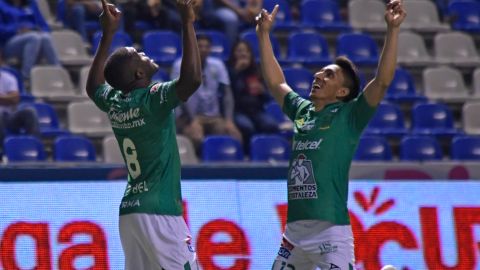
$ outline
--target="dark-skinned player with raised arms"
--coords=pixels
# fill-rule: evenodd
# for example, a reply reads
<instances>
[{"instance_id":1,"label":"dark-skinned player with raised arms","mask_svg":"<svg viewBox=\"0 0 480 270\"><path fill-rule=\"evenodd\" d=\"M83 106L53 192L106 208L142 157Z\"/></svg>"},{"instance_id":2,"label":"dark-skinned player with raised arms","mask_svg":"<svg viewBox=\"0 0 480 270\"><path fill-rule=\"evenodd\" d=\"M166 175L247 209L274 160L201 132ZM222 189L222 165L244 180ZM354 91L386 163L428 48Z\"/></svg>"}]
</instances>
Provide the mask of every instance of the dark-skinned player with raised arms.
<instances>
[{"instance_id":1,"label":"dark-skinned player with raised arms","mask_svg":"<svg viewBox=\"0 0 480 270\"><path fill-rule=\"evenodd\" d=\"M182 216L183 210L182 206L180 176L180 160L177 146L174 108L193 94L201 83L201 66L195 31L193 25L195 18L193 7L193 0L177 0L177 7L182 19L182 41L183 53L180 76L171 81L160 83L151 80L159 67L152 59L131 47L118 48L109 56L108 52L114 35L120 25L121 13L114 5L102 0L103 13L99 16L103 33L87 79L87 94L101 110L107 113L128 170L128 183L120 205L119 230L125 257L125 270L141 270L164 269L173 270L198 269L196 254L192 247L190 233Z\"/></svg>"},{"instance_id":2,"label":"dark-skinned player with raised arms","mask_svg":"<svg viewBox=\"0 0 480 270\"><path fill-rule=\"evenodd\" d=\"M310 270L318 268L322 270L352 270L355 265L353 236L347 209L349 170L361 133L374 114L377 106L383 98L387 89L393 78L397 60L397 48L399 31L406 14L401 0L392 0L386 5L385 16L387 27L384 44L375 77L360 91L358 74L355 66L347 57L337 57L333 63L322 68L314 74L309 100L302 98L287 84L283 72L274 55L269 35L279 8L277 4L270 13L264 9L256 18L256 30L259 42L261 67L267 87L284 112L294 122L294 135L287 179L288 193L288 206L287 223L280 249L272 266L272 270Z\"/></svg>"}]
</instances>

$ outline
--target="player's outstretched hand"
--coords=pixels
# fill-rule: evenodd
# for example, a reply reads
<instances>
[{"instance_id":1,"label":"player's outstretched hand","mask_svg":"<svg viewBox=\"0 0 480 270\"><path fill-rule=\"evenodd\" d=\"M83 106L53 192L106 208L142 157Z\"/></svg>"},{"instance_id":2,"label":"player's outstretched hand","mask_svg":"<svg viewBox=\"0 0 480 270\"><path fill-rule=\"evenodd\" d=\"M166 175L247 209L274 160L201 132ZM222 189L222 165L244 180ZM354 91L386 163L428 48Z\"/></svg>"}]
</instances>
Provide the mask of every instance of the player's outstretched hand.
<instances>
[{"instance_id":1,"label":"player's outstretched hand","mask_svg":"<svg viewBox=\"0 0 480 270\"><path fill-rule=\"evenodd\" d=\"M180 14L183 23L193 23L195 20L195 13L194 8L195 0L177 0L177 8Z\"/></svg>"},{"instance_id":2,"label":"player's outstretched hand","mask_svg":"<svg viewBox=\"0 0 480 270\"><path fill-rule=\"evenodd\" d=\"M389 27L399 27L400 25L404 20L406 16L407 15L403 5L403 0L392 0L386 5L385 18L386 22Z\"/></svg>"},{"instance_id":3,"label":"player's outstretched hand","mask_svg":"<svg viewBox=\"0 0 480 270\"><path fill-rule=\"evenodd\" d=\"M256 31L257 33L264 32L270 32L275 20L275 18L279 8L279 5L276 5L270 14L267 10L263 9L262 10L259 15L257 15L255 19L256 23Z\"/></svg>"},{"instance_id":4,"label":"player's outstretched hand","mask_svg":"<svg viewBox=\"0 0 480 270\"><path fill-rule=\"evenodd\" d=\"M121 12L113 4L109 3L107 3L107 0L101 0L102 4L103 11L100 15L100 22L104 33L110 33L112 34L116 32L120 25L121 16Z\"/></svg>"}]
</instances>

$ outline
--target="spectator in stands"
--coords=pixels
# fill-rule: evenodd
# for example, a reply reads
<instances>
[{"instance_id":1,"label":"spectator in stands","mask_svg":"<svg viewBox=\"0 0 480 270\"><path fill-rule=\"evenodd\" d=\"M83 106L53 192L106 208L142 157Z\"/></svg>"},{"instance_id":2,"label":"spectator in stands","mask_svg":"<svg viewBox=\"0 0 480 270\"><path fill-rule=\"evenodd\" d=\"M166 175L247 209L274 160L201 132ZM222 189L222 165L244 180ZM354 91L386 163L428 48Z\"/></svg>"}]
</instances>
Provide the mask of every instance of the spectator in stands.
<instances>
[{"instance_id":1,"label":"spectator in stands","mask_svg":"<svg viewBox=\"0 0 480 270\"><path fill-rule=\"evenodd\" d=\"M39 136L39 126L36 114L32 109L17 109L16 107L20 100L19 87L19 83L17 79L13 74L1 69L4 64L1 50L0 52L0 149L7 132L11 134L29 134Z\"/></svg>"},{"instance_id":2,"label":"spectator in stands","mask_svg":"<svg viewBox=\"0 0 480 270\"><path fill-rule=\"evenodd\" d=\"M240 24L240 20L237 14L233 10L228 7L223 6L225 1L235 1L233 0L197 0L196 2L199 21L198 24L200 28L207 29L217 29L225 32L225 33L231 45L236 41L239 29Z\"/></svg>"},{"instance_id":3,"label":"spectator in stands","mask_svg":"<svg viewBox=\"0 0 480 270\"><path fill-rule=\"evenodd\" d=\"M255 62L251 47L246 41L240 40L233 46L228 63L229 72L235 103L235 114L234 118L235 122L242 134L246 146L253 134L260 133L275 133L279 132L279 127L275 120L270 115L265 112L265 104L272 100L267 91L260 73Z\"/></svg>"},{"instance_id":4,"label":"spectator in stands","mask_svg":"<svg viewBox=\"0 0 480 270\"><path fill-rule=\"evenodd\" d=\"M85 41L89 41L87 30L85 26L85 20L96 20L100 14L102 10L101 2L96 0L65 0L66 4L65 11L66 22L69 27L79 33Z\"/></svg>"},{"instance_id":5,"label":"spectator in stands","mask_svg":"<svg viewBox=\"0 0 480 270\"><path fill-rule=\"evenodd\" d=\"M59 65L60 63L52 42L49 27L41 14L35 1L21 0L5 0L4 16L9 18L9 21L12 27L16 32L9 35L4 48L4 54L6 59L11 58L16 58L21 64L21 72L24 79L27 80L30 78L30 71L33 66L44 58L51 65Z\"/></svg>"},{"instance_id":6,"label":"spectator in stands","mask_svg":"<svg viewBox=\"0 0 480 270\"><path fill-rule=\"evenodd\" d=\"M211 40L206 35L198 35L198 43L202 65L202 83L198 90L193 94L185 105L184 113L188 114L189 123L180 131L185 135L191 139L195 146L198 153L201 151L201 145L206 135L229 135L242 142L242 135L234 123L233 119L234 107L234 102L227 69L221 59L210 56L211 46ZM176 78L179 76L181 60L177 59L173 64L171 78Z\"/></svg>"},{"instance_id":7,"label":"spectator in stands","mask_svg":"<svg viewBox=\"0 0 480 270\"><path fill-rule=\"evenodd\" d=\"M136 37L135 20L141 20L147 22L155 29L173 30L177 32L181 32L181 19L176 9L176 4L175 0L148 0L146 1L127 1L122 6L124 16L125 30L127 32L132 36Z\"/></svg>"}]
</instances>

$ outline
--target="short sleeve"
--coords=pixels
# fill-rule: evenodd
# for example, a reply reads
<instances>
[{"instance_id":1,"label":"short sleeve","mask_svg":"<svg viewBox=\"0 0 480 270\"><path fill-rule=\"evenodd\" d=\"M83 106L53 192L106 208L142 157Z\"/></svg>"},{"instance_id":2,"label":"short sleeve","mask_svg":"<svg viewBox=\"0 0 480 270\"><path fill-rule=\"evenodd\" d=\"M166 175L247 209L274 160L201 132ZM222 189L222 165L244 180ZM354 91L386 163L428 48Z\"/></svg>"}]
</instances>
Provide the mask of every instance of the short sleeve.
<instances>
[{"instance_id":1,"label":"short sleeve","mask_svg":"<svg viewBox=\"0 0 480 270\"><path fill-rule=\"evenodd\" d=\"M6 72L2 72L2 86L0 87L4 88L1 90L6 92L4 93L8 93L19 92L20 89L19 88L18 82L15 76L11 74Z\"/></svg>"},{"instance_id":2,"label":"short sleeve","mask_svg":"<svg viewBox=\"0 0 480 270\"><path fill-rule=\"evenodd\" d=\"M350 125L355 132L361 133L375 113L377 106L373 107L370 105L368 103L363 92L354 100L349 103L350 110L349 115L349 121Z\"/></svg>"},{"instance_id":3,"label":"short sleeve","mask_svg":"<svg viewBox=\"0 0 480 270\"><path fill-rule=\"evenodd\" d=\"M225 65L222 61L217 61L218 70L219 78L219 83L226 85L230 85L230 80L229 76L228 71Z\"/></svg>"},{"instance_id":4,"label":"short sleeve","mask_svg":"<svg viewBox=\"0 0 480 270\"><path fill-rule=\"evenodd\" d=\"M93 97L93 100L97 107L101 110L105 112L107 112L109 109L108 101L114 93L115 92L111 86L107 84L102 84L97 88Z\"/></svg>"},{"instance_id":5,"label":"short sleeve","mask_svg":"<svg viewBox=\"0 0 480 270\"><path fill-rule=\"evenodd\" d=\"M302 109L306 107L311 103L307 100L301 97L296 93L294 91L290 91L284 98L283 111L288 117L290 120L294 121L298 112Z\"/></svg>"},{"instance_id":6,"label":"short sleeve","mask_svg":"<svg viewBox=\"0 0 480 270\"><path fill-rule=\"evenodd\" d=\"M176 79L171 81L160 83L156 83L150 87L147 100L146 98L146 107L153 113L168 113L177 106L179 105L180 101L178 98L176 91L176 87L178 80Z\"/></svg>"}]
</instances>

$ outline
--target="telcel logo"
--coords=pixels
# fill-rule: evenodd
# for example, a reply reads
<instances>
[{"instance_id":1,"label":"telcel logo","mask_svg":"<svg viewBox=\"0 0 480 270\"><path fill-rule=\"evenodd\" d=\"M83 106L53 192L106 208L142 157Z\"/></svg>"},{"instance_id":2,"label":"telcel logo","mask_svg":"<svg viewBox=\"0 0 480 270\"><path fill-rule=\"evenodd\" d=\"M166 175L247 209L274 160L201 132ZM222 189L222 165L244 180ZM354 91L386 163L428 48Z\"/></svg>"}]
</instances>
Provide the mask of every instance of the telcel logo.
<instances>
[{"instance_id":1,"label":"telcel logo","mask_svg":"<svg viewBox=\"0 0 480 270\"><path fill-rule=\"evenodd\" d=\"M312 141L308 140L302 141L302 140L294 142L294 146L293 149L298 151L307 150L317 150L323 140L324 139L320 139L317 141Z\"/></svg>"}]
</instances>

